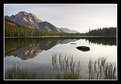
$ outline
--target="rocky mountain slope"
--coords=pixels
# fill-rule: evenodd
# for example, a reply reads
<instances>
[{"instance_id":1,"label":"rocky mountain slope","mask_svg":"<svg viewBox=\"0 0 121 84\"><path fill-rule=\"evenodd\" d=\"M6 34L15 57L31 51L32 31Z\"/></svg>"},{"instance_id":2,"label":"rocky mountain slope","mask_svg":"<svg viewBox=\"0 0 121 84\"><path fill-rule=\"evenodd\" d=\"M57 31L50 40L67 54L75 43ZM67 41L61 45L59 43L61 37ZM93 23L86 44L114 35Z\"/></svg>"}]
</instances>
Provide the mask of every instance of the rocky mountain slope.
<instances>
[{"instance_id":1,"label":"rocky mountain slope","mask_svg":"<svg viewBox=\"0 0 121 84\"><path fill-rule=\"evenodd\" d=\"M5 18L14 22L19 25L29 28L36 29L38 29L46 31L58 32L73 33L80 33L74 30L71 30L67 28L59 28L50 23L46 21L43 21L40 19L35 15L31 13L28 13L24 11L21 11L17 13L17 14L9 16L5 16Z\"/></svg>"},{"instance_id":2,"label":"rocky mountain slope","mask_svg":"<svg viewBox=\"0 0 121 84\"><path fill-rule=\"evenodd\" d=\"M43 21L38 18L38 17L31 13L28 13L24 11L20 11L19 13L18 11L18 14L10 16L6 16L4 17L18 24L19 25L30 28L37 29L41 29L47 31L61 32L63 31L57 28L57 27L46 21Z\"/></svg>"}]
</instances>

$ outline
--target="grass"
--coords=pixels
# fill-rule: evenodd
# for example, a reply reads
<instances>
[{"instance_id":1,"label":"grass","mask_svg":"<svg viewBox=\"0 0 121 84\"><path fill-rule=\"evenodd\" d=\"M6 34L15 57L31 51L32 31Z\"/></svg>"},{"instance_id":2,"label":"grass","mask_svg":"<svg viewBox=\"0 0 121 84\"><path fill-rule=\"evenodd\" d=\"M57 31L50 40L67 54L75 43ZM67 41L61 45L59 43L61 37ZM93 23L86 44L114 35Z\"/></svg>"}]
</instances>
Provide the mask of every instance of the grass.
<instances>
[{"instance_id":1,"label":"grass","mask_svg":"<svg viewBox=\"0 0 121 84\"><path fill-rule=\"evenodd\" d=\"M58 74L55 78L60 79L79 79L81 77L80 74L80 62L75 62L72 55L72 57L71 57L64 55L66 56L58 55L60 56L54 55L52 57L52 62L53 68L59 68L63 73L62 74Z\"/></svg>"},{"instance_id":2,"label":"grass","mask_svg":"<svg viewBox=\"0 0 121 84\"><path fill-rule=\"evenodd\" d=\"M22 68L17 67L19 66L13 65L12 67L7 69L6 72L5 79L35 79L36 78L34 74Z\"/></svg>"},{"instance_id":3,"label":"grass","mask_svg":"<svg viewBox=\"0 0 121 84\"><path fill-rule=\"evenodd\" d=\"M116 79L116 65L110 62L106 62L107 57L106 59L106 57L101 57L103 58L98 58L97 60L93 61L89 59L89 65L88 63L89 73L89 79Z\"/></svg>"},{"instance_id":4,"label":"grass","mask_svg":"<svg viewBox=\"0 0 121 84\"><path fill-rule=\"evenodd\" d=\"M82 73L80 69L81 66L80 61L74 61L74 60L73 56L62 56L61 54L57 55L55 55L57 54L53 55L51 60L52 62L53 69L59 69L59 73L53 78L56 79L83 79L83 75L80 73ZM101 58L96 59L98 60L92 61L90 58L89 61L88 66L87 66L89 71L87 79L91 80L94 79L116 79L116 65L110 62L105 61L107 60L107 57L103 57ZM36 78L34 74L25 69L21 68L17 67L19 66L13 65L12 67L7 69L6 71L5 78L8 79L34 79Z\"/></svg>"},{"instance_id":5,"label":"grass","mask_svg":"<svg viewBox=\"0 0 121 84\"><path fill-rule=\"evenodd\" d=\"M58 79L79 79L79 74L77 73L65 72L64 71L63 75L59 74L55 77Z\"/></svg>"},{"instance_id":6,"label":"grass","mask_svg":"<svg viewBox=\"0 0 121 84\"><path fill-rule=\"evenodd\" d=\"M53 67L58 68L63 72L63 73L56 75L56 77L54 78L61 79L83 79L83 75L79 74L82 73L80 69L81 65L80 67L80 61L76 62L76 60L75 62L72 55L72 57L68 56L64 55L66 56L58 55L60 56L54 55L52 57L52 61ZM98 60L92 61L90 58L89 61L88 66L87 66L89 71L88 75L89 77L88 76L89 81L91 79L116 79L116 65L110 62L105 61L107 60L107 57L102 57L100 58L96 59Z\"/></svg>"}]
</instances>

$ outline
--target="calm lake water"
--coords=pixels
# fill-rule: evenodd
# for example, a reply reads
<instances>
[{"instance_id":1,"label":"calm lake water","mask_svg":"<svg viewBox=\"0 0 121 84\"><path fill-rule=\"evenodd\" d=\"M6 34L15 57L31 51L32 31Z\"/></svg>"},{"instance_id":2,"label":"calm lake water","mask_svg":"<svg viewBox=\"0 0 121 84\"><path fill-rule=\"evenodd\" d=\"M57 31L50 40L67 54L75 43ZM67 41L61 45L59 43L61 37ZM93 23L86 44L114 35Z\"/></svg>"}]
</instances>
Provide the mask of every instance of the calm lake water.
<instances>
[{"instance_id":1,"label":"calm lake water","mask_svg":"<svg viewBox=\"0 0 121 84\"><path fill-rule=\"evenodd\" d=\"M117 48L116 39L112 39L110 38L108 39L102 38L96 39L97 38L93 39L5 39L5 51L4 64L5 70L6 70L14 65L19 66L17 67L23 68L36 75L37 79L54 79L57 75L62 73L64 71L59 63L60 63L60 56L62 60L66 56L69 60L69 58L72 59L72 57L74 62L76 63L80 62L80 73L83 78L88 78L88 74L89 72L88 67L89 59L94 60L98 59L100 57L107 57L107 61L113 63L115 63L117 66ZM78 46L86 46L90 47L90 50L85 52L77 49Z\"/></svg>"}]
</instances>

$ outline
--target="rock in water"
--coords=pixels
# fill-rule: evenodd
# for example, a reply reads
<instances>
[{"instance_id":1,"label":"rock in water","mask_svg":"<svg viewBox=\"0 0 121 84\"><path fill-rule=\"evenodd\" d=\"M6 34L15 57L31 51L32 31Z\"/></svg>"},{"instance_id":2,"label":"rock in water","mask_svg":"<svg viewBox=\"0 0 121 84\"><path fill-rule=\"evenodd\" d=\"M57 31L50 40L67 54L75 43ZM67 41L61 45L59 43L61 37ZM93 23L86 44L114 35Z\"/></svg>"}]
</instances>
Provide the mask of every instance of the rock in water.
<instances>
[{"instance_id":1,"label":"rock in water","mask_svg":"<svg viewBox=\"0 0 121 84\"><path fill-rule=\"evenodd\" d=\"M82 51L85 52L90 50L90 48L86 46L80 46L75 48L77 48L77 49Z\"/></svg>"}]
</instances>

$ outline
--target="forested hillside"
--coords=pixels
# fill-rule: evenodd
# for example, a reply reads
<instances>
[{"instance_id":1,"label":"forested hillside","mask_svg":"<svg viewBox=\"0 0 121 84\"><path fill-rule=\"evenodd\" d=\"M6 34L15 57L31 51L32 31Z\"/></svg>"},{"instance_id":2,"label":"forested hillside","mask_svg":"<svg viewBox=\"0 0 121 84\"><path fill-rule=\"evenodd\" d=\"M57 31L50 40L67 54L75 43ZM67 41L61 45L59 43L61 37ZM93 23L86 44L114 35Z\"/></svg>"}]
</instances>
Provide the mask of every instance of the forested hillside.
<instances>
[{"instance_id":1,"label":"forested hillside","mask_svg":"<svg viewBox=\"0 0 121 84\"><path fill-rule=\"evenodd\" d=\"M48 32L44 30L34 29L21 26L12 21L9 20L5 18L5 36L8 37L22 37L35 36L40 36L47 35L60 34L59 32L51 32L53 31L49 32Z\"/></svg>"},{"instance_id":2,"label":"forested hillside","mask_svg":"<svg viewBox=\"0 0 121 84\"><path fill-rule=\"evenodd\" d=\"M68 37L76 37L85 36L83 37L90 36L97 36L101 37L99 36L108 37L116 37L116 28L112 27L108 28L97 29L93 30L89 30L89 32L85 33L74 33L76 34L72 33L67 33L61 32L49 31L43 30L35 29L24 27L15 23L15 22L9 20L5 18L5 37L26 37L41 36L58 36L62 37L62 36L66 37L70 36Z\"/></svg>"},{"instance_id":3,"label":"forested hillside","mask_svg":"<svg viewBox=\"0 0 121 84\"><path fill-rule=\"evenodd\" d=\"M111 27L109 28L102 28L101 30L101 28L93 30L88 30L90 31L86 33L86 35L93 36L99 36L112 37L116 37L116 28L115 27Z\"/></svg>"}]
</instances>

